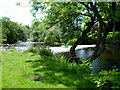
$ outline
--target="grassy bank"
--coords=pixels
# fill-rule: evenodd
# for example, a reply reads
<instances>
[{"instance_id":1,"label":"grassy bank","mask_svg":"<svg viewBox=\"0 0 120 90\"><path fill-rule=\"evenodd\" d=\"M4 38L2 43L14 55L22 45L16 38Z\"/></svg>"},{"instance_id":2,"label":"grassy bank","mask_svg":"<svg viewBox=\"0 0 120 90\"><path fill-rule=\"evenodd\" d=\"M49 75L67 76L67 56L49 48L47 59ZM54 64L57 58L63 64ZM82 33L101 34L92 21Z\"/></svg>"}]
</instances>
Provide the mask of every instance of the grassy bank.
<instances>
[{"instance_id":1,"label":"grassy bank","mask_svg":"<svg viewBox=\"0 0 120 90\"><path fill-rule=\"evenodd\" d=\"M1 57L1 52L0 54L0 90L2 87L2 68Z\"/></svg>"},{"instance_id":2,"label":"grassy bank","mask_svg":"<svg viewBox=\"0 0 120 90\"><path fill-rule=\"evenodd\" d=\"M13 52L2 51L2 87L5 88L86 88L90 86L90 84L92 88L92 84L86 80L85 81L82 77L81 79L81 74L79 74L67 65L68 64L63 61L66 59L62 58L61 57L61 62L57 57L53 56L48 56L33 55L32 53L26 52L23 53L19 51L11 51Z\"/></svg>"},{"instance_id":3,"label":"grassy bank","mask_svg":"<svg viewBox=\"0 0 120 90\"><path fill-rule=\"evenodd\" d=\"M35 54L37 52L33 49L31 49L31 50L23 52L18 51L14 50L6 51L2 51L2 88L97 88L95 87L104 88L120 88L120 81L119 83L120 77L120 73L115 71L117 71L118 70L107 71L103 71L98 74L99 75L94 75L91 70L91 62L87 62L87 60L80 58L83 62L82 64L71 63L64 58L65 57L53 56L48 50L42 49L43 50L39 51L39 55L37 54ZM34 52L34 55L33 53L32 53L30 52Z\"/></svg>"}]
</instances>

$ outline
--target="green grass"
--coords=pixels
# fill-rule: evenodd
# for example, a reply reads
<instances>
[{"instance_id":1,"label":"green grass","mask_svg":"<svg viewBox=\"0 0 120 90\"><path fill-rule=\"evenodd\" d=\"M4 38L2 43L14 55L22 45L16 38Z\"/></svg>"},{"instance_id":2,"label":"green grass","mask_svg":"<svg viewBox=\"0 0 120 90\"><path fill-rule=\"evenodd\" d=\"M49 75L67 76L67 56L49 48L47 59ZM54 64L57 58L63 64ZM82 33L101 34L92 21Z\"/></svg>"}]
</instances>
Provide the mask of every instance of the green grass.
<instances>
[{"instance_id":1,"label":"green grass","mask_svg":"<svg viewBox=\"0 0 120 90\"><path fill-rule=\"evenodd\" d=\"M71 63L68 61L66 61L65 57L62 56L62 57L51 55L52 54L46 56L45 51L44 55L39 54L41 55L34 54L29 52L29 50L22 53L22 52L11 49L10 51L2 51L2 65L0 64L2 67L2 75L0 74L2 77L2 79L0 78L2 81L2 88L94 88L98 87L102 89L105 88L120 88L120 81L119 83L120 77L120 72L117 72L117 69L109 70L111 71L106 71L104 70L99 73L96 76L95 74L91 72L91 63L93 62L88 62L88 60L81 58L80 59L83 63L81 64ZM44 52L44 49L42 49L41 52ZM1 71L1 67L0 69Z\"/></svg>"},{"instance_id":2,"label":"green grass","mask_svg":"<svg viewBox=\"0 0 120 90\"><path fill-rule=\"evenodd\" d=\"M0 90L2 87L2 66L0 61Z\"/></svg>"},{"instance_id":3,"label":"green grass","mask_svg":"<svg viewBox=\"0 0 120 90\"><path fill-rule=\"evenodd\" d=\"M76 72L77 69L75 68L70 68L70 67L75 65L76 64L66 63L64 57L59 58L54 56L48 56L32 55L32 53L26 52L21 53L23 52L12 50L14 51L2 51L2 88L88 88L93 87L93 84L83 78L82 75L85 75L81 72ZM37 80L39 81L34 81ZM38 77L40 78L37 78Z\"/></svg>"},{"instance_id":4,"label":"green grass","mask_svg":"<svg viewBox=\"0 0 120 90\"><path fill-rule=\"evenodd\" d=\"M2 87L2 64L1 59L2 53L0 51L0 90Z\"/></svg>"}]
</instances>

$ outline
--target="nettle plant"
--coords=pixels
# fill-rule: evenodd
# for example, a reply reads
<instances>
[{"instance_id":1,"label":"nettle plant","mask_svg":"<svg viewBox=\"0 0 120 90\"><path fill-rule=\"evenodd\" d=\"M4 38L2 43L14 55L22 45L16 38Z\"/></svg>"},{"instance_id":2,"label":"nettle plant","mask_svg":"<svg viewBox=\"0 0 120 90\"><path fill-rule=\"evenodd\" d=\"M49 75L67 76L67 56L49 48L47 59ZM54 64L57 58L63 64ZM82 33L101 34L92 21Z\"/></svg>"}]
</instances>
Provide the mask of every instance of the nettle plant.
<instances>
[{"instance_id":1,"label":"nettle plant","mask_svg":"<svg viewBox=\"0 0 120 90\"><path fill-rule=\"evenodd\" d=\"M93 72L92 71L92 63L95 61L90 62L88 58L88 60L81 58L79 59L84 63L80 64L73 65L74 71L75 69L77 73L78 72L81 76L82 75L83 78L95 84L96 86L94 87L105 88L120 88L120 72L118 72L118 69L113 69L108 71L104 70L103 70L97 74Z\"/></svg>"},{"instance_id":2,"label":"nettle plant","mask_svg":"<svg viewBox=\"0 0 120 90\"><path fill-rule=\"evenodd\" d=\"M85 78L87 79L94 83L94 85L95 83L97 87L102 88L120 88L120 72L116 72L119 70L117 69L111 69L113 70L108 70L110 71L103 70L96 75L95 75L92 73L90 73L92 74Z\"/></svg>"}]
</instances>

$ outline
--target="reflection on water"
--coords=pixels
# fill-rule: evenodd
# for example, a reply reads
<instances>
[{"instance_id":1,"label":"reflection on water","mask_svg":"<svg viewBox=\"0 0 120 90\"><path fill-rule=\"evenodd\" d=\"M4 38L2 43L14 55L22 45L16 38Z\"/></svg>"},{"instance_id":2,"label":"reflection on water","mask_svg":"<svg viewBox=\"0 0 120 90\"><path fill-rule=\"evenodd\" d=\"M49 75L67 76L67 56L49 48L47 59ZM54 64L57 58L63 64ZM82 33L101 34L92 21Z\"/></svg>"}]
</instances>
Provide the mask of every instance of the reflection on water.
<instances>
[{"instance_id":1,"label":"reflection on water","mask_svg":"<svg viewBox=\"0 0 120 90\"><path fill-rule=\"evenodd\" d=\"M118 45L112 45L114 46L110 45L112 46L107 46L106 49L102 55L98 58L97 58L93 64L93 71L97 71L100 70L98 71L105 70L110 70L114 68L112 67L116 66L116 68L118 68L120 72L120 46Z\"/></svg>"},{"instance_id":2,"label":"reflection on water","mask_svg":"<svg viewBox=\"0 0 120 90\"><path fill-rule=\"evenodd\" d=\"M118 68L120 72L120 45L108 45L107 44L106 49L102 55L98 58L96 59L94 63L92 63L93 66L92 71L96 72L97 74L98 71L105 70L110 70L114 68L115 65L117 69ZM93 54L94 50L94 48L88 48L84 49L76 50L77 57L87 58L88 57ZM69 54L69 52L65 52L60 54L61 55L63 55L67 57L67 58L70 57Z\"/></svg>"},{"instance_id":3,"label":"reflection on water","mask_svg":"<svg viewBox=\"0 0 120 90\"><path fill-rule=\"evenodd\" d=\"M108 45L110 46L106 46L106 49L102 55L96 59L94 63L91 65L93 65L93 69L91 70L98 72L96 71L106 70L110 70L114 68L115 65L117 69L118 68L120 72L120 45ZM92 56L93 50L94 52L93 48L87 48L89 49L80 50L76 51L77 56L79 57L86 58L90 56L91 54Z\"/></svg>"},{"instance_id":4,"label":"reflection on water","mask_svg":"<svg viewBox=\"0 0 120 90\"><path fill-rule=\"evenodd\" d=\"M92 55L93 53L93 49L91 48L87 48L85 49L77 50L76 53L77 57L87 58L88 57Z\"/></svg>"}]
</instances>

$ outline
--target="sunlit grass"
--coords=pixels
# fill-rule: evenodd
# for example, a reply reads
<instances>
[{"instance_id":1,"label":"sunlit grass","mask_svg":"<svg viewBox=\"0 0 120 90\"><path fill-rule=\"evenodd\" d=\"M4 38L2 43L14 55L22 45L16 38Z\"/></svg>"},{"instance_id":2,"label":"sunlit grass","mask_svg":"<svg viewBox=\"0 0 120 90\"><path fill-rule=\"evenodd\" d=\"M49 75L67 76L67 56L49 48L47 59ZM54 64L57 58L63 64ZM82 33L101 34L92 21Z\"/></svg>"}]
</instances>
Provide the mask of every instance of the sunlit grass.
<instances>
[{"instance_id":1,"label":"sunlit grass","mask_svg":"<svg viewBox=\"0 0 120 90\"><path fill-rule=\"evenodd\" d=\"M2 87L2 65L0 61L0 90Z\"/></svg>"},{"instance_id":2,"label":"sunlit grass","mask_svg":"<svg viewBox=\"0 0 120 90\"><path fill-rule=\"evenodd\" d=\"M6 88L14 88L12 87L17 88L43 88L54 87L54 85L43 83L40 81L41 82L36 82L32 80L29 80L29 77L33 77L34 75L34 71L32 67L31 68L31 63L29 63L25 62L30 59L31 61L31 59L34 60L40 58L39 56L35 56L33 57L27 53L22 53L18 51L12 52L6 52L4 50L2 55L3 55L2 61L3 59L3 69L2 67L3 71L2 73L3 77L2 77L3 79L2 80L3 86L1 87ZM59 85L57 86L55 87L62 87ZM65 85L61 86L64 87L64 86Z\"/></svg>"},{"instance_id":3,"label":"sunlit grass","mask_svg":"<svg viewBox=\"0 0 120 90\"><path fill-rule=\"evenodd\" d=\"M0 51L0 90L2 87L2 64L1 59L2 53Z\"/></svg>"},{"instance_id":4,"label":"sunlit grass","mask_svg":"<svg viewBox=\"0 0 120 90\"><path fill-rule=\"evenodd\" d=\"M66 66L67 64L60 61L60 59L54 56L45 56L33 55L32 53L26 52L23 53L19 51L13 51L11 52L3 51L2 56L2 76L2 88L85 88L92 87L92 84L86 80L84 80L81 76L82 73L81 72L79 73L73 70ZM66 60L63 58L62 57L61 60Z\"/></svg>"}]
</instances>

